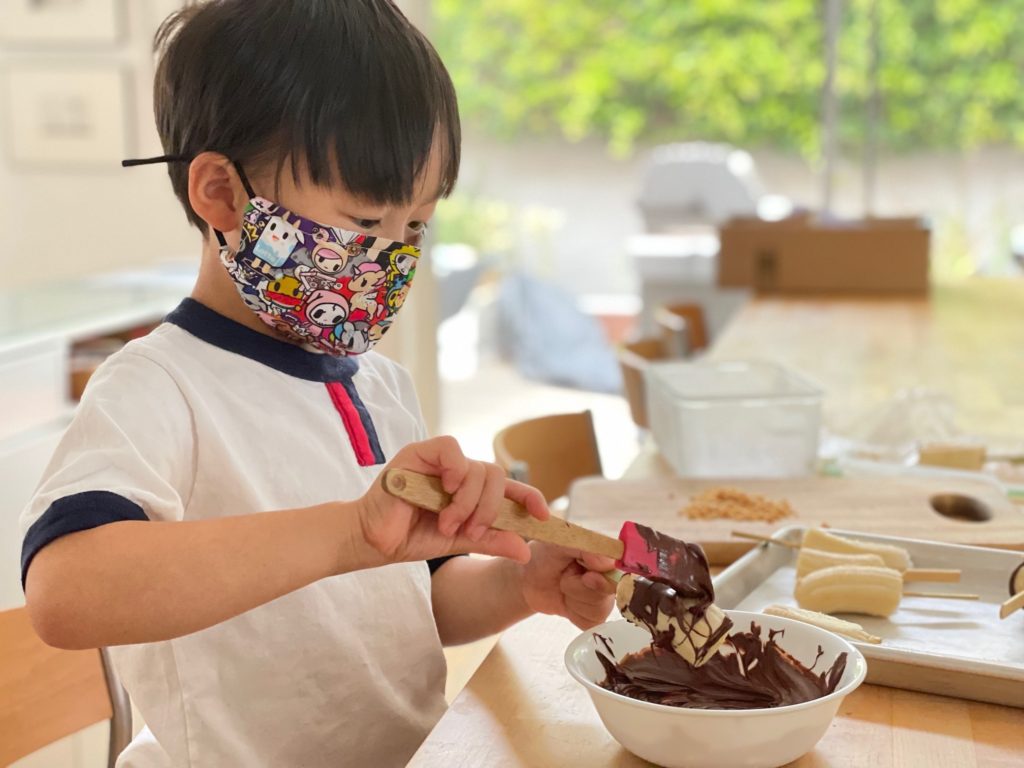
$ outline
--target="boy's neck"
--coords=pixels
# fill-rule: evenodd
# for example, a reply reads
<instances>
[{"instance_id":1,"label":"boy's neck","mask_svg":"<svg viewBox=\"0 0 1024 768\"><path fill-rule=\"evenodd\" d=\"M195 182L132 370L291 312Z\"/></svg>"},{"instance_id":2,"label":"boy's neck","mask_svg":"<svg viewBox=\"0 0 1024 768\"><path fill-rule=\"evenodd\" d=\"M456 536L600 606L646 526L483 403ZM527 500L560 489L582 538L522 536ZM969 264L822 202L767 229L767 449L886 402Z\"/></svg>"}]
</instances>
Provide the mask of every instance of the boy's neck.
<instances>
[{"instance_id":1,"label":"boy's neck","mask_svg":"<svg viewBox=\"0 0 1024 768\"><path fill-rule=\"evenodd\" d=\"M190 296L195 300L212 310L236 322L260 333L274 338L281 339L270 327L259 319L243 302L235 286L219 258L216 247L211 248L208 243L204 250L197 279Z\"/></svg>"}]
</instances>

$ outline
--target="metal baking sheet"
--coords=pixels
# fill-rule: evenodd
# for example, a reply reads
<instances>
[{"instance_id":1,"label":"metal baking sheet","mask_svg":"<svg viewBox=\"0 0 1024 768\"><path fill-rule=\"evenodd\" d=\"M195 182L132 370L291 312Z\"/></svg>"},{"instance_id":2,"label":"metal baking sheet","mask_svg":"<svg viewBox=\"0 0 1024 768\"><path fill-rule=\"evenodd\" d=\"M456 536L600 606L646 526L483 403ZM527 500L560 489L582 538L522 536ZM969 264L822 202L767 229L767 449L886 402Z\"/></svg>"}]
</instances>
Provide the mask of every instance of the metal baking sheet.
<instances>
[{"instance_id":1,"label":"metal baking sheet","mask_svg":"<svg viewBox=\"0 0 1024 768\"><path fill-rule=\"evenodd\" d=\"M860 624L868 631L884 639L881 645L854 643L868 660L867 682L876 684L1024 708L1024 611L1019 611L1002 621L999 617L999 605L1008 598L1009 575L1024 557L1024 553L828 529L833 533L857 540L898 545L907 549L916 568L961 568L961 582L953 584L914 582L913 588L920 591L956 591L980 594L980 601L904 597L893 616L882 618L854 615L839 615ZM760 611L772 604L795 606L794 592L796 551L780 546L763 544L741 558L715 578L716 604L725 609ZM779 530L774 537L799 544L805 529L800 525Z\"/></svg>"}]
</instances>

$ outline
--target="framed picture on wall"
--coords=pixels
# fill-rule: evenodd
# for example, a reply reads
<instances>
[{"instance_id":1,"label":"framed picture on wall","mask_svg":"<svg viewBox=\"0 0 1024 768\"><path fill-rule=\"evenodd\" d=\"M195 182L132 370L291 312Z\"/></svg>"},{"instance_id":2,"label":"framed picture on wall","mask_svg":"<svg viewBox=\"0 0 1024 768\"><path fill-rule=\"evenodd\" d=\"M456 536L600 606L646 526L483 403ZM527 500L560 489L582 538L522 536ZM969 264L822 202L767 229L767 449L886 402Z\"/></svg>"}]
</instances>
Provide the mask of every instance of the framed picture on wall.
<instances>
[{"instance_id":1,"label":"framed picture on wall","mask_svg":"<svg viewBox=\"0 0 1024 768\"><path fill-rule=\"evenodd\" d=\"M6 96L2 112L5 116L4 132L7 136L9 157L13 166L20 169L76 170L118 169L121 159L130 153L129 106L129 73L118 65L72 66L10 66L6 72Z\"/></svg>"},{"instance_id":2,"label":"framed picture on wall","mask_svg":"<svg viewBox=\"0 0 1024 768\"><path fill-rule=\"evenodd\" d=\"M121 37L124 27L122 0L0 0L0 6L3 10L3 22L0 26L0 42L7 44L58 44L79 43L92 44L113 43Z\"/></svg>"}]
</instances>

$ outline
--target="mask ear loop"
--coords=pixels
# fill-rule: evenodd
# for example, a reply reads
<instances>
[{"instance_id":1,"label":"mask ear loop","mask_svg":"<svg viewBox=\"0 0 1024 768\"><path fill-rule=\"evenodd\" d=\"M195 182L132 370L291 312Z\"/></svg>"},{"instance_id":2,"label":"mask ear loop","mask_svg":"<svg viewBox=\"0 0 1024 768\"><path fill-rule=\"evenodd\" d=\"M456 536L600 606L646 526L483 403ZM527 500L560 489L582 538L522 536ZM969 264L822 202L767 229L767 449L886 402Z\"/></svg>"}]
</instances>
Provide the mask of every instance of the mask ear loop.
<instances>
[{"instance_id":1,"label":"mask ear loop","mask_svg":"<svg viewBox=\"0 0 1024 768\"><path fill-rule=\"evenodd\" d=\"M250 200L257 196L242 167L240 162L235 162L234 166L241 182ZM214 233L220 249L223 250L229 248L222 232L214 228Z\"/></svg>"},{"instance_id":2,"label":"mask ear loop","mask_svg":"<svg viewBox=\"0 0 1024 768\"><path fill-rule=\"evenodd\" d=\"M251 185L242 167L240 162L236 162L234 165L245 190L250 199L254 198L258 196Z\"/></svg>"},{"instance_id":3,"label":"mask ear loop","mask_svg":"<svg viewBox=\"0 0 1024 768\"><path fill-rule=\"evenodd\" d=\"M154 157L137 159L126 159L121 162L122 167L132 167L152 164L178 162L189 162L191 157L183 155L162 155ZM239 162L235 162L234 165L245 190L250 200L257 196ZM223 233L218 230L214 229L214 233L221 250L228 248Z\"/></svg>"}]
</instances>

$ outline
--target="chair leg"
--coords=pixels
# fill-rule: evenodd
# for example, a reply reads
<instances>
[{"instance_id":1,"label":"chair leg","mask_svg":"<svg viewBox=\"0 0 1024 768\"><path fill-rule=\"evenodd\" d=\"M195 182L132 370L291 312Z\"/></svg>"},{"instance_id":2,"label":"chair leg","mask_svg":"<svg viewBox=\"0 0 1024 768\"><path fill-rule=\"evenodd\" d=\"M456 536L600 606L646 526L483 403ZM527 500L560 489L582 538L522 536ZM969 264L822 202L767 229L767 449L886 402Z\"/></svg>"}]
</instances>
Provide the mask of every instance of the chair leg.
<instances>
[{"instance_id":1,"label":"chair leg","mask_svg":"<svg viewBox=\"0 0 1024 768\"><path fill-rule=\"evenodd\" d=\"M118 757L131 741L132 737L132 712L129 696L118 680L106 648L100 648L105 678L113 712L110 723L110 730L108 754L108 768L115 768Z\"/></svg>"}]
</instances>

